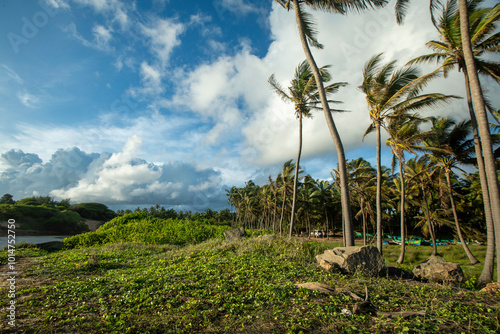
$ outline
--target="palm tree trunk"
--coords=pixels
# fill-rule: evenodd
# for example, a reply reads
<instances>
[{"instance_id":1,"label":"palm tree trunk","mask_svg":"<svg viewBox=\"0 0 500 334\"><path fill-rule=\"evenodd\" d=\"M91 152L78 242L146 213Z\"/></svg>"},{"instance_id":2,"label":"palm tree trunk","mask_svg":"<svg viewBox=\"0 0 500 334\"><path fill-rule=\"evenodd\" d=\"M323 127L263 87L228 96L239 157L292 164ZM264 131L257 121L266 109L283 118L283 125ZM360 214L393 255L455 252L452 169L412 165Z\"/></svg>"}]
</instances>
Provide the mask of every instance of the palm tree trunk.
<instances>
[{"instance_id":1,"label":"palm tree trunk","mask_svg":"<svg viewBox=\"0 0 500 334\"><path fill-rule=\"evenodd\" d=\"M279 229L280 233L280 235L282 235L283 227L283 221L285 208L286 194L286 187L285 178L283 175L282 179L283 177L284 196L283 199L281 212L280 225Z\"/></svg>"},{"instance_id":2,"label":"palm tree trunk","mask_svg":"<svg viewBox=\"0 0 500 334\"><path fill-rule=\"evenodd\" d=\"M477 163L482 193L484 208L484 212L487 231L487 244L486 255L482 272L478 279L478 284L485 285L493 280L495 248L495 235L490 203L487 181L481 147L480 139L477 126L477 121L474 112L467 69L465 67L463 71L465 79L466 94L468 107L471 120Z\"/></svg>"},{"instance_id":3,"label":"palm tree trunk","mask_svg":"<svg viewBox=\"0 0 500 334\"><path fill-rule=\"evenodd\" d=\"M400 229L401 237L401 249L399 259L395 262L402 264L404 260L405 252L406 229L405 224L405 184L403 170L403 160L398 158L399 162L399 167L401 183L400 188L401 186L400 203L400 214L401 214L400 218L401 230Z\"/></svg>"},{"instance_id":4,"label":"palm tree trunk","mask_svg":"<svg viewBox=\"0 0 500 334\"><path fill-rule=\"evenodd\" d=\"M447 181L449 191L449 195L451 203L453 213L456 227L458 236L464 250L469 260L472 265L479 263L479 262L471 252L468 247L463 238L457 215L455 203L453 196L452 191L450 176L450 170L447 169L445 173Z\"/></svg>"},{"instance_id":5,"label":"palm tree trunk","mask_svg":"<svg viewBox=\"0 0 500 334\"><path fill-rule=\"evenodd\" d=\"M377 174L376 202L376 210L377 220L376 224L377 242L377 247L381 255L383 254L383 247L382 224L382 220L381 197L382 177L381 166L381 140L380 125L380 121L377 120L375 123L376 130L377 144L376 152L377 158L376 164Z\"/></svg>"},{"instance_id":6,"label":"palm tree trunk","mask_svg":"<svg viewBox=\"0 0 500 334\"><path fill-rule=\"evenodd\" d=\"M366 246L367 244L367 230L366 215L364 209L364 204L362 198L360 201L360 205L362 214L363 230L363 245Z\"/></svg>"},{"instance_id":7,"label":"palm tree trunk","mask_svg":"<svg viewBox=\"0 0 500 334\"><path fill-rule=\"evenodd\" d=\"M484 102L481 91L470 40L468 15L467 4L467 0L459 0L460 21L462 45L472 94L480 133L488 187L488 190L492 212L492 217L495 231L496 247L497 255L500 254L500 196L494 156L492 146L491 136L489 130L489 126ZM497 280L500 280L500 256L497 256Z\"/></svg>"},{"instance_id":8,"label":"palm tree trunk","mask_svg":"<svg viewBox=\"0 0 500 334\"><path fill-rule=\"evenodd\" d=\"M293 237L292 236L294 221L296 202L298 179L299 166L301 154L302 146L302 114L299 110L299 145L296 164L295 168L294 183L292 206L291 216L290 223L289 238Z\"/></svg>"},{"instance_id":9,"label":"palm tree trunk","mask_svg":"<svg viewBox=\"0 0 500 334\"><path fill-rule=\"evenodd\" d=\"M350 201L347 177L347 173L344 148L332 116L328 103L321 75L309 47L307 42L303 24L301 19L302 15L298 0L293 0L293 4L300 38L305 55L315 78L324 113L337 153L339 168L340 189L341 193L342 217L344 222L345 246L354 246L354 236L352 215L350 205Z\"/></svg>"},{"instance_id":10,"label":"palm tree trunk","mask_svg":"<svg viewBox=\"0 0 500 334\"><path fill-rule=\"evenodd\" d=\"M433 227L433 225L430 218L430 212L425 189L425 187L422 183L422 189L425 206L426 213L428 225L429 233L431 237L433 249L432 256L436 256L437 254L437 250L436 239Z\"/></svg>"}]
</instances>

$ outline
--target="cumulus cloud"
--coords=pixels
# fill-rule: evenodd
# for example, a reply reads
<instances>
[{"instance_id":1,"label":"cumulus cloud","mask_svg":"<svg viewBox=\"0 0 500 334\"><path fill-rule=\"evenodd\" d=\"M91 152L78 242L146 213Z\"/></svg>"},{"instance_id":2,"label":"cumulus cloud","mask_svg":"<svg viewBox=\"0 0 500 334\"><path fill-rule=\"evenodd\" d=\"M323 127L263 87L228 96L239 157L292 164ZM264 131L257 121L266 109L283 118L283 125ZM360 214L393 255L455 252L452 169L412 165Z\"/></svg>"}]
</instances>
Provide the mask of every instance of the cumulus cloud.
<instances>
[{"instance_id":1,"label":"cumulus cloud","mask_svg":"<svg viewBox=\"0 0 500 334\"><path fill-rule=\"evenodd\" d=\"M151 42L150 48L159 60L163 67L167 64L173 49L181 43L179 36L185 29L184 25L175 21L174 19L170 19L154 18L149 24L141 25L142 32Z\"/></svg>"},{"instance_id":2,"label":"cumulus cloud","mask_svg":"<svg viewBox=\"0 0 500 334\"><path fill-rule=\"evenodd\" d=\"M148 205L159 204L188 210L203 210L207 208L222 208L227 206L227 201L219 172L209 168L199 168L190 163L175 161L158 165L135 157L140 153L142 142L141 138L132 135L119 153L88 154L77 148L59 150L45 163L35 154L12 150L1 155L0 186L0 193L10 193L17 199L30 196L47 194L60 199L69 198L74 202L83 202L96 201L111 205Z\"/></svg>"}]
</instances>

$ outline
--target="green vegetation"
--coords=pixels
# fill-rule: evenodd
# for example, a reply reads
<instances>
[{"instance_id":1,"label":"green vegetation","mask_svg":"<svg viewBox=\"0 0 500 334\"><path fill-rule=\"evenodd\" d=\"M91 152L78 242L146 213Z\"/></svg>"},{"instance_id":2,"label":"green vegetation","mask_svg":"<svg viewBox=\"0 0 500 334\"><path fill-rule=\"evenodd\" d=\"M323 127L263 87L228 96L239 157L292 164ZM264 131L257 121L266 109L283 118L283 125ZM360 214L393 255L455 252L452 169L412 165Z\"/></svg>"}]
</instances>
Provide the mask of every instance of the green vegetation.
<instances>
[{"instance_id":1,"label":"green vegetation","mask_svg":"<svg viewBox=\"0 0 500 334\"><path fill-rule=\"evenodd\" d=\"M25 272L24 278L17 285L15 331L4 326L3 333L48 333L61 332L84 333L190 333L196 332L243 333L339 333L433 333L446 331L452 333L496 333L500 328L499 296L491 296L468 289L426 284L416 282L394 281L382 278L353 277L323 272L315 263L314 257L333 245L314 242L300 242L278 238L271 242L254 237L229 245L219 239L211 239L195 245L148 245L141 243L121 243L62 251L47 255L34 253L36 249L24 248L18 252L32 252L26 256L40 256ZM361 315L347 316L342 314L342 309L352 309L356 302L347 294L340 291L333 296L295 287L295 283L318 282L349 291L363 297L366 286L372 303L377 312L426 311L426 316L386 319L381 316ZM0 302L4 306L8 303L6 287L1 287ZM385 246L389 254L400 252L396 246ZM5 319L6 311L3 307L0 316Z\"/></svg>"},{"instance_id":2,"label":"green vegetation","mask_svg":"<svg viewBox=\"0 0 500 334\"><path fill-rule=\"evenodd\" d=\"M34 230L40 232L60 234L71 234L83 232L88 230L87 226L81 222L84 220L76 213L68 210L60 210L44 206L19 205L17 202L16 204L0 204L0 221L6 221L9 219L15 219L18 224L17 229L20 230Z\"/></svg>"},{"instance_id":3,"label":"green vegetation","mask_svg":"<svg viewBox=\"0 0 500 334\"><path fill-rule=\"evenodd\" d=\"M15 202L11 194L4 194L0 200L0 221L6 221L9 219L15 219L18 224L17 230L29 230L44 234L75 234L88 231L88 227L82 222L87 219L106 221L116 217L116 213L109 209L106 205L98 203L83 203L70 205L69 198L58 202L49 196L40 196L25 198Z\"/></svg>"},{"instance_id":4,"label":"green vegetation","mask_svg":"<svg viewBox=\"0 0 500 334\"><path fill-rule=\"evenodd\" d=\"M115 218L102 226L95 232L91 232L77 235L64 239L65 247L71 248L78 247L88 247L102 244L106 244L120 242L136 242L148 244L161 244L184 245L188 243L198 243L211 238L221 238L224 232L228 230L229 226L219 225L213 225L208 221L163 219L157 218L141 212L136 212Z\"/></svg>"},{"instance_id":5,"label":"green vegetation","mask_svg":"<svg viewBox=\"0 0 500 334\"><path fill-rule=\"evenodd\" d=\"M116 213L108 208L106 205L99 203L82 203L78 204L70 205L69 210L73 211L79 214L83 218L87 219L103 221L107 221L116 217Z\"/></svg>"}]
</instances>

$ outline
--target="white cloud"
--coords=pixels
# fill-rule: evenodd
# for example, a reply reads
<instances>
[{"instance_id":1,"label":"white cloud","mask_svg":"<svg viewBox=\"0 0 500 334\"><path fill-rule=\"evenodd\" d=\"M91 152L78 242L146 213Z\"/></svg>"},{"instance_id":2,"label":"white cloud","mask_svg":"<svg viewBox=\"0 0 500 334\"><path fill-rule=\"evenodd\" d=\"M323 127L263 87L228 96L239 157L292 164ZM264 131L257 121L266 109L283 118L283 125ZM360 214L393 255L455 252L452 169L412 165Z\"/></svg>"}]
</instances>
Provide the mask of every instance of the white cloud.
<instances>
[{"instance_id":1,"label":"white cloud","mask_svg":"<svg viewBox=\"0 0 500 334\"><path fill-rule=\"evenodd\" d=\"M96 201L109 205L118 204L131 206L159 204L185 210L205 210L206 208L219 209L227 207L227 199L221 183L220 172L210 168L199 168L190 163L176 161L160 164L151 163L136 157L141 151L142 139L136 135L128 139L121 151L114 153L88 154L77 148L57 150L45 164L36 154L11 150L0 155L0 193L11 193L16 199L39 195L50 195L59 199L70 198L73 203Z\"/></svg>"},{"instance_id":2,"label":"white cloud","mask_svg":"<svg viewBox=\"0 0 500 334\"><path fill-rule=\"evenodd\" d=\"M154 18L148 25L141 25L141 31L146 37L150 39L151 43L150 47L153 53L158 59L162 67L166 66L173 49L181 43L179 37L185 29L184 25L176 22L172 19Z\"/></svg>"},{"instance_id":3,"label":"white cloud","mask_svg":"<svg viewBox=\"0 0 500 334\"><path fill-rule=\"evenodd\" d=\"M81 5L88 6L92 8L97 12L103 14L110 15L112 21L118 21L122 28L126 26L129 22L127 10L124 4L118 0L72 0Z\"/></svg>"},{"instance_id":4,"label":"white cloud","mask_svg":"<svg viewBox=\"0 0 500 334\"><path fill-rule=\"evenodd\" d=\"M21 91L17 93L18 100L25 106L29 108L35 108L39 107L40 102L40 98L37 96L30 94L25 91Z\"/></svg>"},{"instance_id":5,"label":"white cloud","mask_svg":"<svg viewBox=\"0 0 500 334\"><path fill-rule=\"evenodd\" d=\"M92 30L93 32L95 44L96 45L98 49L106 50L110 48L109 43L112 37L111 30L101 25L95 25Z\"/></svg>"},{"instance_id":6,"label":"white cloud","mask_svg":"<svg viewBox=\"0 0 500 334\"><path fill-rule=\"evenodd\" d=\"M5 64L1 64L1 65L7 73L7 75L17 83L20 84L24 83L23 82L22 78L12 69L6 65Z\"/></svg>"}]
</instances>

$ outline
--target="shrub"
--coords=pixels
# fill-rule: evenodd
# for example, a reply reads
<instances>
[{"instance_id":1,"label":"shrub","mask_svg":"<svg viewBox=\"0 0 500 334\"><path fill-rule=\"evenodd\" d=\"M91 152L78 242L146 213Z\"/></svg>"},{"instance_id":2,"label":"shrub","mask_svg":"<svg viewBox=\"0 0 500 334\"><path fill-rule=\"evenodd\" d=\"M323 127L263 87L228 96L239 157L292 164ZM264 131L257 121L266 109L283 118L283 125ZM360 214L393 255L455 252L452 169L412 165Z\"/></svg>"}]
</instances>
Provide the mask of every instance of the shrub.
<instances>
[{"instance_id":1,"label":"shrub","mask_svg":"<svg viewBox=\"0 0 500 334\"><path fill-rule=\"evenodd\" d=\"M105 205L100 203L79 203L81 204L76 204L69 207L69 210L73 211L79 214L82 218L95 220L106 221L110 220L116 217L116 214Z\"/></svg>"},{"instance_id":2,"label":"shrub","mask_svg":"<svg viewBox=\"0 0 500 334\"><path fill-rule=\"evenodd\" d=\"M97 231L71 237L64 240L66 248L83 247L88 247L96 245L120 242L136 242L148 244L160 244L183 245L190 243L199 243L211 238L222 238L224 232L228 230L228 226L223 226L213 225L203 221L188 220L166 219L155 218L141 212L136 212L117 217L101 226Z\"/></svg>"}]
</instances>

